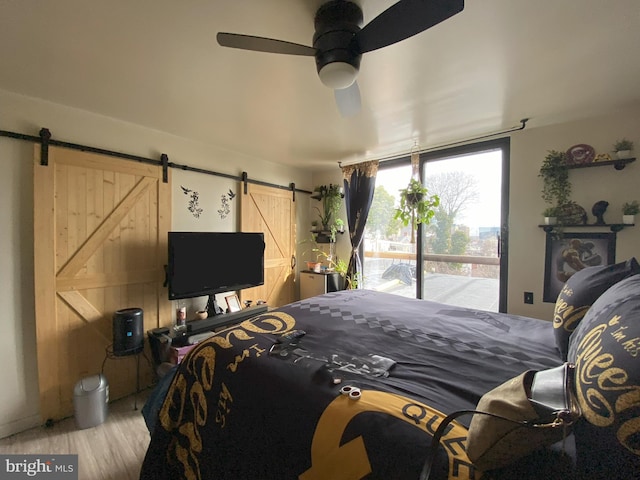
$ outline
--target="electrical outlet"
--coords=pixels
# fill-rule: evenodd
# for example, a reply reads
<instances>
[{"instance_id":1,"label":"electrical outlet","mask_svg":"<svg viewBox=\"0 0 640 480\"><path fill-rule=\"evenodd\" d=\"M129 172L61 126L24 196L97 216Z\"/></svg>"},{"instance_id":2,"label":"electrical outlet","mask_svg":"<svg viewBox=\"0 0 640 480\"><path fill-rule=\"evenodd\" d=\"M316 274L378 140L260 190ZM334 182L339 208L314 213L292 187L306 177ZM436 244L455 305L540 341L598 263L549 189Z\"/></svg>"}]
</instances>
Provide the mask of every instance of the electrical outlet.
<instances>
[{"instance_id":1,"label":"electrical outlet","mask_svg":"<svg viewBox=\"0 0 640 480\"><path fill-rule=\"evenodd\" d=\"M534 302L533 292L524 292L524 303L527 304L533 304Z\"/></svg>"}]
</instances>

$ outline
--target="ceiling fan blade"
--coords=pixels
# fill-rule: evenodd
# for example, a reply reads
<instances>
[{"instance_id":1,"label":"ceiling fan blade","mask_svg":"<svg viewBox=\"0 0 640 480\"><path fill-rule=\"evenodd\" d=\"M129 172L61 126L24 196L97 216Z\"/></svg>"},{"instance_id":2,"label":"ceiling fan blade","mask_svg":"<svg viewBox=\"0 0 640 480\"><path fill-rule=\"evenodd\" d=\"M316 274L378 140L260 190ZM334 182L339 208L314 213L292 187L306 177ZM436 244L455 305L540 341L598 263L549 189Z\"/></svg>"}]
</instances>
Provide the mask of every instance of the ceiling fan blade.
<instances>
[{"instance_id":1,"label":"ceiling fan blade","mask_svg":"<svg viewBox=\"0 0 640 480\"><path fill-rule=\"evenodd\" d=\"M361 98L357 80L352 85L344 89L338 89L334 90L334 94L339 111L343 117L350 117L360 112L361 108Z\"/></svg>"},{"instance_id":2,"label":"ceiling fan blade","mask_svg":"<svg viewBox=\"0 0 640 480\"><path fill-rule=\"evenodd\" d=\"M219 45L226 47L255 51L283 54L307 56L314 56L316 52L316 48L290 42L269 38L246 35L222 32L218 32L216 37Z\"/></svg>"},{"instance_id":3,"label":"ceiling fan blade","mask_svg":"<svg viewBox=\"0 0 640 480\"><path fill-rule=\"evenodd\" d=\"M362 28L355 36L354 40L358 45L360 53L372 51L401 41L417 34L447 19L463 10L464 6L464 0L400 0L383 12Z\"/></svg>"}]
</instances>

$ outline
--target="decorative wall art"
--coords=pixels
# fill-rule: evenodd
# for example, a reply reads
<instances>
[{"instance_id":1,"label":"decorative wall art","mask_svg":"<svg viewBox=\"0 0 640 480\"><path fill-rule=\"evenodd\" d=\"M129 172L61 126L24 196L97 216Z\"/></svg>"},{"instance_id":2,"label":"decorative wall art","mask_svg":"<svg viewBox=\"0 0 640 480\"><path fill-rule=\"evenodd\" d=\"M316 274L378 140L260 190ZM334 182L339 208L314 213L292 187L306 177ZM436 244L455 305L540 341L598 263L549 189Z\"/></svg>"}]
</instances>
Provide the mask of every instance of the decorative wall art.
<instances>
[{"instance_id":1,"label":"decorative wall art","mask_svg":"<svg viewBox=\"0 0 640 480\"><path fill-rule=\"evenodd\" d=\"M200 216L203 212L203 210L199 205L199 193L185 187L181 185L181 188L184 194L189 196L189 200L187 208L190 213L196 218L200 218Z\"/></svg>"},{"instance_id":2,"label":"decorative wall art","mask_svg":"<svg viewBox=\"0 0 640 480\"><path fill-rule=\"evenodd\" d=\"M218 208L218 213L221 219L225 219L229 214L231 212L231 208L230 204L231 200L233 200L236 195L230 188L228 193L221 195L221 206L219 210Z\"/></svg>"},{"instance_id":3,"label":"decorative wall art","mask_svg":"<svg viewBox=\"0 0 640 480\"><path fill-rule=\"evenodd\" d=\"M616 233L566 233L559 237L551 233L547 233L546 242L543 302L555 302L564 284L574 273L587 267L615 264L615 255Z\"/></svg>"},{"instance_id":4,"label":"decorative wall art","mask_svg":"<svg viewBox=\"0 0 640 480\"><path fill-rule=\"evenodd\" d=\"M567 157L567 163L570 165L578 165L587 164L593 162L595 158L595 151L593 147L589 145L583 144L579 144L571 147L566 151Z\"/></svg>"},{"instance_id":5,"label":"decorative wall art","mask_svg":"<svg viewBox=\"0 0 640 480\"><path fill-rule=\"evenodd\" d=\"M200 173L177 169L173 174L174 190L172 200L173 215L172 222L172 229L176 231L233 231L237 222L238 213L234 207L234 200L238 202L237 187L238 183L232 180L211 175L204 175Z\"/></svg>"}]
</instances>

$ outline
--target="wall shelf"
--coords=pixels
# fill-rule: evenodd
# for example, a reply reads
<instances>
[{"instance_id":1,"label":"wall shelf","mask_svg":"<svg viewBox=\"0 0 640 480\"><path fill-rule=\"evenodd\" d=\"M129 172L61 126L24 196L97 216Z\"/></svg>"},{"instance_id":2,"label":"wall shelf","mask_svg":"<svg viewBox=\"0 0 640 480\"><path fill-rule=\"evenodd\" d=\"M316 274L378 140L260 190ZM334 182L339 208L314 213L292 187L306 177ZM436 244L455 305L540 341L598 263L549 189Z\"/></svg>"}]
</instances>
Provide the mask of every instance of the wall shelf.
<instances>
[{"instance_id":1,"label":"wall shelf","mask_svg":"<svg viewBox=\"0 0 640 480\"><path fill-rule=\"evenodd\" d=\"M618 159L580 164L568 165L569 170L570 169L597 167L604 166L613 165L616 170L620 170L624 169L627 164L634 162L637 158L629 158L627 159Z\"/></svg>"},{"instance_id":2,"label":"wall shelf","mask_svg":"<svg viewBox=\"0 0 640 480\"><path fill-rule=\"evenodd\" d=\"M584 224L561 224L551 225L545 224L537 225L547 233L552 233L555 229L576 228L600 228L605 227L614 232L618 232L622 230L626 227L632 227L636 224L611 223L601 224ZM580 164L567 165L567 169L573 169L594 167L613 166L615 170L621 170L625 168L627 164L633 163L637 158L627 158L625 159L616 159Z\"/></svg>"},{"instance_id":3,"label":"wall shelf","mask_svg":"<svg viewBox=\"0 0 640 480\"><path fill-rule=\"evenodd\" d=\"M618 223L616 224L570 224L550 225L544 224L538 226L541 228L547 233L551 233L554 229L559 228L563 229L568 228L599 228L604 227L608 228L613 232L618 232L627 227L632 227L636 224L626 224Z\"/></svg>"},{"instance_id":4,"label":"wall shelf","mask_svg":"<svg viewBox=\"0 0 640 480\"><path fill-rule=\"evenodd\" d=\"M331 231L324 231L312 230L311 233L315 235L315 239L316 243L334 243L332 242L331 241ZM346 232L343 230L341 231L336 231L336 234L343 234Z\"/></svg>"}]
</instances>

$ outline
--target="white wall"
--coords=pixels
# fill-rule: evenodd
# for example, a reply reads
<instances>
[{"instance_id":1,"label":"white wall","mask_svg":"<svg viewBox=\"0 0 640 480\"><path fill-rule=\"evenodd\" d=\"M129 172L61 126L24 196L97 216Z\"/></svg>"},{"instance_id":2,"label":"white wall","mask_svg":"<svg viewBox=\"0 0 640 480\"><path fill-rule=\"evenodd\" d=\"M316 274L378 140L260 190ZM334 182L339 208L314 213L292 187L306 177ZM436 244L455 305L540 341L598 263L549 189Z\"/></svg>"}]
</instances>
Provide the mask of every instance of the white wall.
<instances>
[{"instance_id":1,"label":"white wall","mask_svg":"<svg viewBox=\"0 0 640 480\"><path fill-rule=\"evenodd\" d=\"M599 153L610 153L614 141L623 137L635 141L635 155L640 154L640 103L615 113L549 127L527 129L514 135L511 141L511 151L509 267L508 312L552 320L554 303L542 303L544 275L545 234L538 226L542 221L541 213L545 206L541 198L542 180L537 177L540 166L548 150L564 151L576 144L589 144ZM635 199L640 200L640 161L636 161L619 172L612 167L597 167L571 170L572 199L588 211L589 223L595 221L590 209L596 201L605 200L610 204L603 218L609 223L621 222L621 207L624 202ZM640 224L632 228L626 228L617 234L616 262L635 256L640 260ZM523 303L523 291L534 292L534 305L528 305ZM579 229L582 233L607 232L607 229Z\"/></svg>"},{"instance_id":2,"label":"white wall","mask_svg":"<svg viewBox=\"0 0 640 480\"><path fill-rule=\"evenodd\" d=\"M0 304L2 308L0 345L3 361L0 378L0 438L36 425L40 424L36 353L33 277L33 143L0 137L0 248ZM236 153L67 107L0 91L0 129L37 136L41 127L49 128L54 139L159 159L161 153L166 153L172 162L234 175L247 171L250 178L280 185L295 183L298 188L312 191L311 174L302 170L266 162ZM240 187L233 180L181 170L173 169L172 230L208 230L231 231L237 229L238 196L230 202L231 213L224 219L216 211L221 208L221 196L231 189L238 195ZM309 229L309 195L297 194L298 231ZM188 209L188 197L180 186L199 192L199 204L203 211L198 219ZM189 306L193 310L202 308L201 301Z\"/></svg>"},{"instance_id":3,"label":"white wall","mask_svg":"<svg viewBox=\"0 0 640 480\"><path fill-rule=\"evenodd\" d=\"M39 421L38 408L37 359L35 347L35 323L33 279L33 170L32 166L33 148L31 143L0 139L0 163L2 170L0 177L0 304L3 313L0 319L0 347L4 364L0 372L0 437L31 427Z\"/></svg>"}]
</instances>

